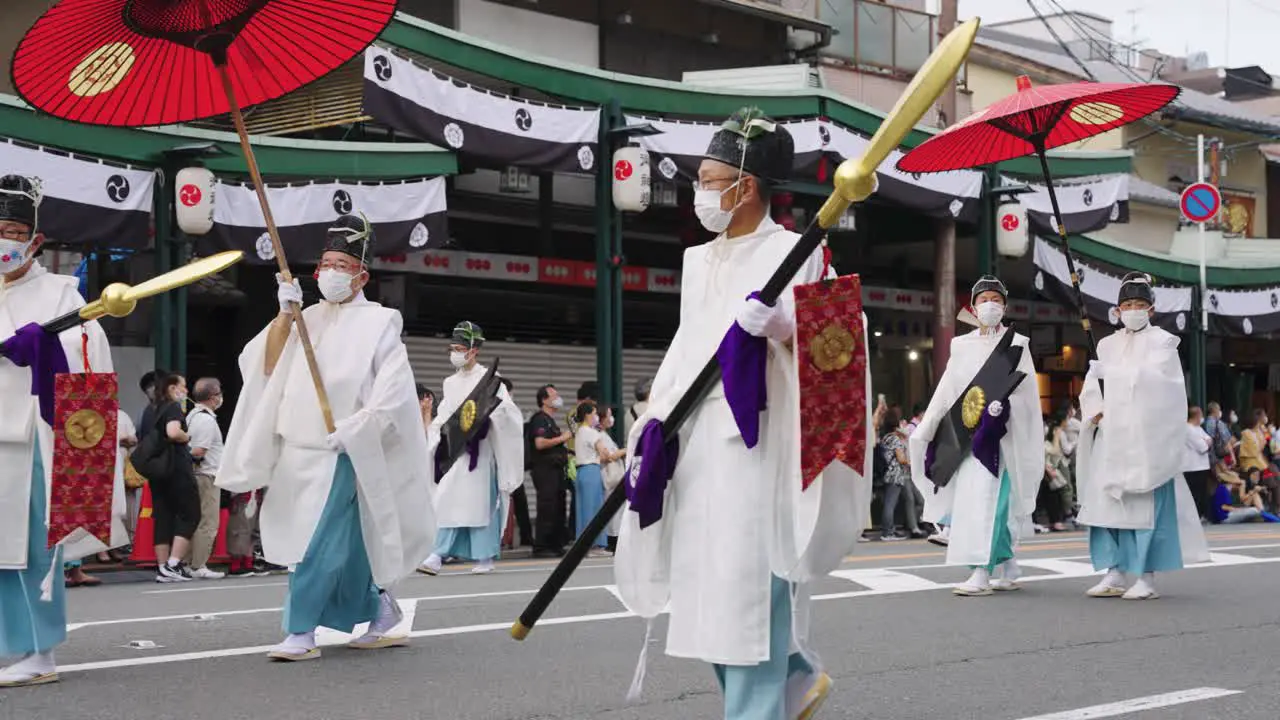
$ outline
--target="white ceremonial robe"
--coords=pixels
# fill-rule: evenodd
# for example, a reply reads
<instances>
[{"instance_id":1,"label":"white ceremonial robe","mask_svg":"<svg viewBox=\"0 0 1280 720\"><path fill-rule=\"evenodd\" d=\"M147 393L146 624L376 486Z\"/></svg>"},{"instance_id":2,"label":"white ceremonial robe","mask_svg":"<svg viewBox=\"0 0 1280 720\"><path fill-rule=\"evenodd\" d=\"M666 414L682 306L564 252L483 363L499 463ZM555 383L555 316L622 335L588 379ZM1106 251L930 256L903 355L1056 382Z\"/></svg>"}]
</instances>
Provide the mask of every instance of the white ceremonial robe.
<instances>
[{"instance_id":1,"label":"white ceremonial robe","mask_svg":"<svg viewBox=\"0 0 1280 720\"><path fill-rule=\"evenodd\" d=\"M1140 332L1119 331L1098 342L1098 357L1104 371L1101 388L1093 368L1087 376L1080 400L1084 423L1077 452L1077 492L1081 506L1078 519L1083 525L1116 529L1148 530L1155 526L1155 490L1169 481L1174 481L1179 533L1184 563L1208 561L1208 548L1190 490L1183 476L1180 449L1185 440L1188 405L1177 337L1158 327L1150 326ZM1104 414L1100 426L1093 421L1099 413Z\"/></svg>"},{"instance_id":2,"label":"white ceremonial robe","mask_svg":"<svg viewBox=\"0 0 1280 720\"><path fill-rule=\"evenodd\" d=\"M792 350L770 340L767 387L769 408L762 413L759 445L747 450L726 400L722 384L717 383L680 432L678 462L667 489L661 520L642 530L636 513L624 506L615 561L616 581L623 604L635 614L650 620L670 608L666 654L728 665L753 665L769 659L772 575L800 584L829 573L855 545L869 505L871 448L859 473L835 462L802 494L799 459L800 420L797 373ZM800 237L765 218L754 233L687 249L683 260L680 325L654 380L647 410L631 427L628 457L635 457L639 438L650 419L664 420L720 344L749 293L762 288ZM806 262L778 301L794 314L792 287L822 279L822 253L818 249ZM803 584L793 605L793 649L803 642L808 622Z\"/></svg>"},{"instance_id":3,"label":"white ceremonial robe","mask_svg":"<svg viewBox=\"0 0 1280 720\"><path fill-rule=\"evenodd\" d=\"M505 498L523 483L524 471L523 423L520 411L507 393L505 385L498 389L499 403L488 418L492 424L488 433L480 443L478 460L474 470L470 470L470 456L465 452L445 473L435 490L436 525L441 528L488 526L495 509L491 503L492 469L496 464L500 497ZM464 402L488 370L478 363L470 370L461 370L445 379L443 399L427 434L429 472L435 473L434 454L439 443L441 429Z\"/></svg>"},{"instance_id":4,"label":"white ceremonial robe","mask_svg":"<svg viewBox=\"0 0 1280 720\"><path fill-rule=\"evenodd\" d=\"M362 295L342 305L322 302L305 309L304 314L337 428L335 433L355 468L363 536L375 583L384 588L409 575L431 548L436 527L431 499L426 440L407 351L401 339L402 318L399 312L369 301ZM303 559L329 495L339 453L330 447L309 369L294 326L272 375L264 374L267 329L250 341L239 358L244 384L230 428L216 485L235 494L269 487L260 510L260 529L266 560L279 565L295 565Z\"/></svg>"},{"instance_id":5,"label":"white ceremonial robe","mask_svg":"<svg viewBox=\"0 0 1280 720\"><path fill-rule=\"evenodd\" d=\"M33 454L38 436L45 474L46 492L51 491L54 443L53 430L40 415L38 398L31 392L31 370L0 358L0 460L0 570L18 570L26 568L29 510ZM44 323L86 305L78 290L79 278L50 273L36 261L23 277L11 284L0 283L0 341L11 337L16 330L32 322ZM113 490L111 536L108 546L85 531L75 531L63 544L63 560L70 561L127 544L128 536L123 520L124 490L122 467L118 465ZM111 353L106 334L95 320L83 326L88 335L89 362L94 372L113 373ZM78 327L62 332L59 337L72 373L84 372L82 330Z\"/></svg>"},{"instance_id":6,"label":"white ceremonial robe","mask_svg":"<svg viewBox=\"0 0 1280 720\"><path fill-rule=\"evenodd\" d=\"M1003 326L998 333L984 336L977 330L952 338L950 358L923 417L908 441L913 481L925 499L924 519L935 524L950 519L951 529L946 559L948 565L986 566L990 562L995 516L1001 483L973 455L966 457L947 486L935 492L935 485L924 473L926 452L941 422L972 381L1008 328ZM1010 477L1009 527L1015 549L1020 538L1033 533L1030 520L1044 472L1044 443L1045 431L1028 338L1016 333L1012 344L1023 349L1017 369L1027 375L1013 392L1005 410L1010 413L1006 434L1000 441L1000 466Z\"/></svg>"}]
</instances>

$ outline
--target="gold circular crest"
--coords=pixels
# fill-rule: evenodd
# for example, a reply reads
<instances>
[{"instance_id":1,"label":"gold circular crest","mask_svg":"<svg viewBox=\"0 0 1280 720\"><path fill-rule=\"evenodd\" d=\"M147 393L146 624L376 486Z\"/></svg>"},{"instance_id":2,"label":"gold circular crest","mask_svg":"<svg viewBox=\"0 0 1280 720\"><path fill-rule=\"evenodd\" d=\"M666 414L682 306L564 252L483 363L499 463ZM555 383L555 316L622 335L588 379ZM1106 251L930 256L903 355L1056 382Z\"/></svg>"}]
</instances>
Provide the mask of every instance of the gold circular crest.
<instances>
[{"instance_id":1,"label":"gold circular crest","mask_svg":"<svg viewBox=\"0 0 1280 720\"><path fill-rule=\"evenodd\" d=\"M471 400L467 400L460 409L460 426L463 432L469 432L475 421L477 413L477 407L475 401Z\"/></svg>"},{"instance_id":2,"label":"gold circular crest","mask_svg":"<svg viewBox=\"0 0 1280 720\"><path fill-rule=\"evenodd\" d=\"M1119 121L1124 117L1124 110L1116 104L1104 102L1085 102L1071 108L1069 115L1072 120L1078 123L1086 125L1104 125Z\"/></svg>"},{"instance_id":3,"label":"gold circular crest","mask_svg":"<svg viewBox=\"0 0 1280 720\"><path fill-rule=\"evenodd\" d=\"M68 89L72 94L82 97L93 97L113 90L123 81L136 62L136 56L131 46L122 42L112 42L102 46L91 52L71 71L68 82Z\"/></svg>"},{"instance_id":4,"label":"gold circular crest","mask_svg":"<svg viewBox=\"0 0 1280 720\"><path fill-rule=\"evenodd\" d=\"M967 429L971 430L977 427L980 420L986 404L985 391L980 387L975 385L966 392L962 405L962 420Z\"/></svg>"},{"instance_id":5,"label":"gold circular crest","mask_svg":"<svg viewBox=\"0 0 1280 720\"><path fill-rule=\"evenodd\" d=\"M811 340L810 349L813 362L818 369L824 372L830 372L842 370L852 362L855 345L855 339L853 334L843 326L834 323L827 326Z\"/></svg>"},{"instance_id":6,"label":"gold circular crest","mask_svg":"<svg viewBox=\"0 0 1280 720\"><path fill-rule=\"evenodd\" d=\"M64 434L68 442L76 449L85 450L97 446L102 440L106 431L106 422L102 415L92 409L82 409L72 414L66 421L64 427Z\"/></svg>"}]
</instances>

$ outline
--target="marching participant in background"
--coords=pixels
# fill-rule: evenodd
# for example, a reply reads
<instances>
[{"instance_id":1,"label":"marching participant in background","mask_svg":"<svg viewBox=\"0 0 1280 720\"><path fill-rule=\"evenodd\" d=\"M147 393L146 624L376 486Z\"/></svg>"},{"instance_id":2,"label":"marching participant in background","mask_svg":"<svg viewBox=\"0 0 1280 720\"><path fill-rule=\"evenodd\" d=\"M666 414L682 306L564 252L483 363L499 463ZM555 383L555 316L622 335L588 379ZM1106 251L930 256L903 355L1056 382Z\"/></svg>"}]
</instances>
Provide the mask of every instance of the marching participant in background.
<instances>
[{"instance_id":1,"label":"marching participant in background","mask_svg":"<svg viewBox=\"0 0 1280 720\"><path fill-rule=\"evenodd\" d=\"M0 177L0 341L0 476L0 657L20 659L0 672L0 687L43 684L58 681L53 649L66 638L65 585L62 563L109 549L95 537L49 547L50 526L54 467L54 386L57 373L86 373L86 359L96 373L112 373L112 360L107 338L96 321L51 337L37 325L84 307L77 278L49 273L36 259L44 240L37 227L39 189L35 182L18 175ZM111 515L111 548L128 542L123 520L124 495L122 466L115 464L115 489L97 510ZM119 439L112 443L112 460Z\"/></svg>"},{"instance_id":2,"label":"marching participant in background","mask_svg":"<svg viewBox=\"0 0 1280 720\"><path fill-rule=\"evenodd\" d=\"M1008 291L999 279L984 275L971 289L971 303L980 328L952 340L949 361L923 416L909 440L911 468L914 483L925 498L924 520L948 526L947 565L968 565L973 573L952 592L960 596L987 596L996 591L1018 590L1019 571L1014 556L1019 538L1033 533L1030 520L1044 472L1044 428L1028 338L1003 325ZM936 462L940 442L949 443L951 438L968 438L972 432L972 440L960 440L958 461L940 467ZM993 389L1017 382L1008 398L994 397ZM1010 378L1022 372L1021 382Z\"/></svg>"},{"instance_id":3,"label":"marching participant in background","mask_svg":"<svg viewBox=\"0 0 1280 720\"><path fill-rule=\"evenodd\" d=\"M808 605L807 582L830 571L854 545L869 503L869 467L862 477L834 464L804 490L800 470L800 399L792 345L797 328L793 288L825 277L824 254L816 249L772 308L754 298L800 237L776 224L769 216L770 184L790 175L795 150L789 133L752 108L743 108L715 134L699 170L694 209L705 228L719 235L713 242L687 249L683 261L680 325L652 385L648 406L630 432L629 457L637 458L627 481L629 503L623 515L615 565L617 587L627 608L650 621L669 607L666 654L710 662L724 695L724 717L730 720L789 720L812 717L832 685L806 648ZM759 349L761 364L746 385L767 390L767 410L736 415L738 396L729 397L727 382L715 386L685 425L677 446L662 444L662 424L709 358L738 338ZM864 366L848 366L857 371L854 385L865 392ZM639 695L645 661L643 654L631 695ZM856 412L866 417L865 401Z\"/></svg>"},{"instance_id":4,"label":"marching participant in background","mask_svg":"<svg viewBox=\"0 0 1280 720\"><path fill-rule=\"evenodd\" d=\"M302 303L298 281L279 285L280 315L245 347L239 361L244 384L231 424L216 484L232 493L245 493L269 486L258 512L264 556L271 563L294 566L284 610L285 641L270 651L269 658L288 662L319 657L315 634L318 625L349 633L360 623L371 622L367 633L350 644L366 650L407 643L405 636L392 634L403 614L387 588L409 574L430 548L435 529L425 431L406 349L401 339L402 317L397 311L367 300L362 290L369 281L367 261L376 238L366 218L349 215L338 218L328 232L316 275L323 300L302 313L312 338L320 374L330 398L336 430L329 434L317 405L317 394L291 316L291 303Z\"/></svg>"},{"instance_id":5,"label":"marching participant in background","mask_svg":"<svg viewBox=\"0 0 1280 720\"><path fill-rule=\"evenodd\" d=\"M428 457L434 457L446 423L480 423L466 457L460 459L449 468L436 468L442 474L435 492L435 509L438 528L434 550L417 570L433 576L441 570L444 558L453 557L478 562L471 572L479 574L492 572L499 552L509 494L523 483L523 424L520 412L499 380L497 389L499 402L487 418L476 416L477 405L467 401L489 370L478 362L478 355L485 340L481 327L467 320L454 327L450 349L450 360L457 372L444 380L444 394L437 416L428 429Z\"/></svg>"},{"instance_id":6,"label":"marching participant in background","mask_svg":"<svg viewBox=\"0 0 1280 720\"><path fill-rule=\"evenodd\" d=\"M1185 442L1188 404L1176 337L1149 322L1154 315L1155 295L1148 275L1130 272L1123 278L1118 300L1123 328L1098 342L1098 359L1091 364L1080 399L1084 425L1078 450L1077 481L1081 507L1079 522L1089 527L1090 555L1095 569L1108 571L1101 582L1088 590L1089 597L1143 600L1159 598L1154 586L1154 573L1181 569L1184 564L1209 560L1208 548L1192 496L1183 476L1181 448ZM1126 591L1126 574L1138 578Z\"/></svg>"}]
</instances>

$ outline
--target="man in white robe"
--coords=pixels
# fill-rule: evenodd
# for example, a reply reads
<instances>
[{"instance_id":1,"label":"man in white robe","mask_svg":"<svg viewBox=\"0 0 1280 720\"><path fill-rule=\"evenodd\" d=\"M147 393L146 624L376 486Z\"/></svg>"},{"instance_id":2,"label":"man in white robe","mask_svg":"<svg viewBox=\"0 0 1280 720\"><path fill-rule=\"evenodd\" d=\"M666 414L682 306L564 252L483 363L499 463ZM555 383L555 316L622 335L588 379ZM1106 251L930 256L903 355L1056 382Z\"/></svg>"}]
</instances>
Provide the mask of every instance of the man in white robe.
<instances>
[{"instance_id":1,"label":"man in white robe","mask_svg":"<svg viewBox=\"0 0 1280 720\"><path fill-rule=\"evenodd\" d=\"M55 368L20 356L15 335L21 330L27 343L53 342L52 352L62 355L69 373L85 372L84 339L88 341L88 359L94 372L111 373L113 366L107 339L98 322L90 322L49 339L37 325L84 307L77 278L50 273L35 259L45 239L37 230L39 188L27 178L11 175L0 178L0 340L13 339L0 356L0 505L0 658L15 658L19 661L0 671L0 688L56 682L58 678L53 650L66 638L65 583L62 563L111 549L86 532L53 548L48 548L48 518L53 464L54 432L51 426ZM123 520L123 476L118 466L113 494L111 548L129 542Z\"/></svg>"},{"instance_id":2,"label":"man in white robe","mask_svg":"<svg viewBox=\"0 0 1280 720\"><path fill-rule=\"evenodd\" d=\"M394 633L403 616L388 588L411 572L430 547L435 529L425 435L406 349L401 339L402 319L397 311L366 300L362 290L368 280L367 260L374 238L368 219L349 215L339 218L329 231L316 275L323 301L303 311L337 428L329 434L322 419L313 380L291 319L291 303L302 303L298 282L279 284L280 314L240 355L244 384L230 428L216 484L237 495L270 486L259 512L263 553L268 562L292 567L283 623L287 639L268 653L274 660L295 661L319 657L315 634L319 625L350 634L358 624L370 622L368 631L350 646L366 650L406 644L406 635Z\"/></svg>"},{"instance_id":3,"label":"man in white robe","mask_svg":"<svg viewBox=\"0 0 1280 720\"><path fill-rule=\"evenodd\" d=\"M911 470L914 483L925 498L924 520L948 526L946 564L970 566L972 576L952 590L958 596L971 597L1018 589L1019 572L1015 558L1018 540L1032 532L1030 521L1044 469L1044 428L1028 337L1015 333L1012 344L1021 350L1016 370L1026 374L1006 402L990 402L981 412L1004 426L1004 433L991 448L997 456L984 458L976 432L972 452L964 458L950 478L932 477L931 445L955 404L961 400L1006 333L1014 332L1003 324L1008 292L1000 280L986 275L972 287L971 301L980 329L952 339L949 360L925 413L909 439Z\"/></svg>"},{"instance_id":4,"label":"man in white robe","mask_svg":"<svg viewBox=\"0 0 1280 720\"><path fill-rule=\"evenodd\" d=\"M635 464L668 465L671 479L641 508L643 470L632 468L615 561L616 580L622 600L631 611L650 620L669 608L667 655L711 662L723 694L726 720L789 720L812 717L831 689L831 680L806 650L808 607L807 583L830 572L855 545L869 501L869 473L859 476L836 462L802 493L799 456L800 425L797 371L790 346L796 329L792 286L819 281L825 274L823 252L813 252L773 308L747 296L763 287L799 238L769 218L769 184L789 175L793 154L791 135L751 109L743 109L716 134L699 171L695 209L704 226L719 235L713 242L686 250L683 265L680 325L652 385L647 410L637 419L630 434L629 456L634 458L643 438L647 455ZM759 434L749 445L738 428L722 383L716 384L683 427L677 447L661 450L661 425L735 322L750 336L768 339L767 410L759 414ZM643 672L639 672L631 694L637 696Z\"/></svg>"},{"instance_id":5,"label":"man in white robe","mask_svg":"<svg viewBox=\"0 0 1280 720\"><path fill-rule=\"evenodd\" d=\"M453 557L477 562L472 571L477 574L491 573L500 548L510 494L523 483L523 426L520 412L503 385L498 384L499 402L487 419L482 419L466 452L449 468L438 468L442 475L435 492L435 509L438 528L434 550L418 570L434 576L441 570L444 558ZM441 432L455 414L462 411L467 398L487 373L487 368L477 362L484 340L482 329L474 323L464 320L454 328L450 350L450 360L457 372L444 380L444 394L439 413L428 428L428 458L434 458L442 442Z\"/></svg>"},{"instance_id":6,"label":"man in white robe","mask_svg":"<svg viewBox=\"0 0 1280 720\"><path fill-rule=\"evenodd\" d=\"M1143 600L1159 598L1154 585L1154 573L1180 569L1185 564L1209 560L1208 548L1189 487L1182 474L1181 454L1188 404L1176 337L1149 322L1155 311L1155 297L1149 276L1132 272L1123 278L1118 301L1123 328L1098 342L1098 359L1092 363L1079 401L1085 422L1078 447L1077 482L1081 508L1078 521L1089 527L1090 554L1095 569L1107 571L1102 581L1087 591L1089 597ZM1126 574L1138 579L1127 589Z\"/></svg>"}]
</instances>

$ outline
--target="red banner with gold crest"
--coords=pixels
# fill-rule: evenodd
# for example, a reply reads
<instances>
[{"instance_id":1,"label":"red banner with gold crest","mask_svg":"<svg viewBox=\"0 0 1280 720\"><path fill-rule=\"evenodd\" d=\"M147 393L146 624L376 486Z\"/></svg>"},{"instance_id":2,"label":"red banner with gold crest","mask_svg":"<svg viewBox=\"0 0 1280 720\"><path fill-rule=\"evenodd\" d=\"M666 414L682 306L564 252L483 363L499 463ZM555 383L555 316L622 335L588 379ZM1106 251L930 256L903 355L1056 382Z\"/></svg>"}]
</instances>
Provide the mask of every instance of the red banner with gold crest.
<instances>
[{"instance_id":1,"label":"red banner with gold crest","mask_svg":"<svg viewBox=\"0 0 1280 720\"><path fill-rule=\"evenodd\" d=\"M55 380L54 443L48 543L52 547L81 527L110 546L112 499L118 443L118 382L115 373L74 373L57 375Z\"/></svg>"},{"instance_id":2,"label":"red banner with gold crest","mask_svg":"<svg viewBox=\"0 0 1280 720\"><path fill-rule=\"evenodd\" d=\"M866 399L867 346L859 275L850 275L795 287L796 321L796 350L799 373L802 481L804 490L834 461L839 460L859 473L863 472L866 455L866 424L868 420Z\"/></svg>"}]
</instances>

